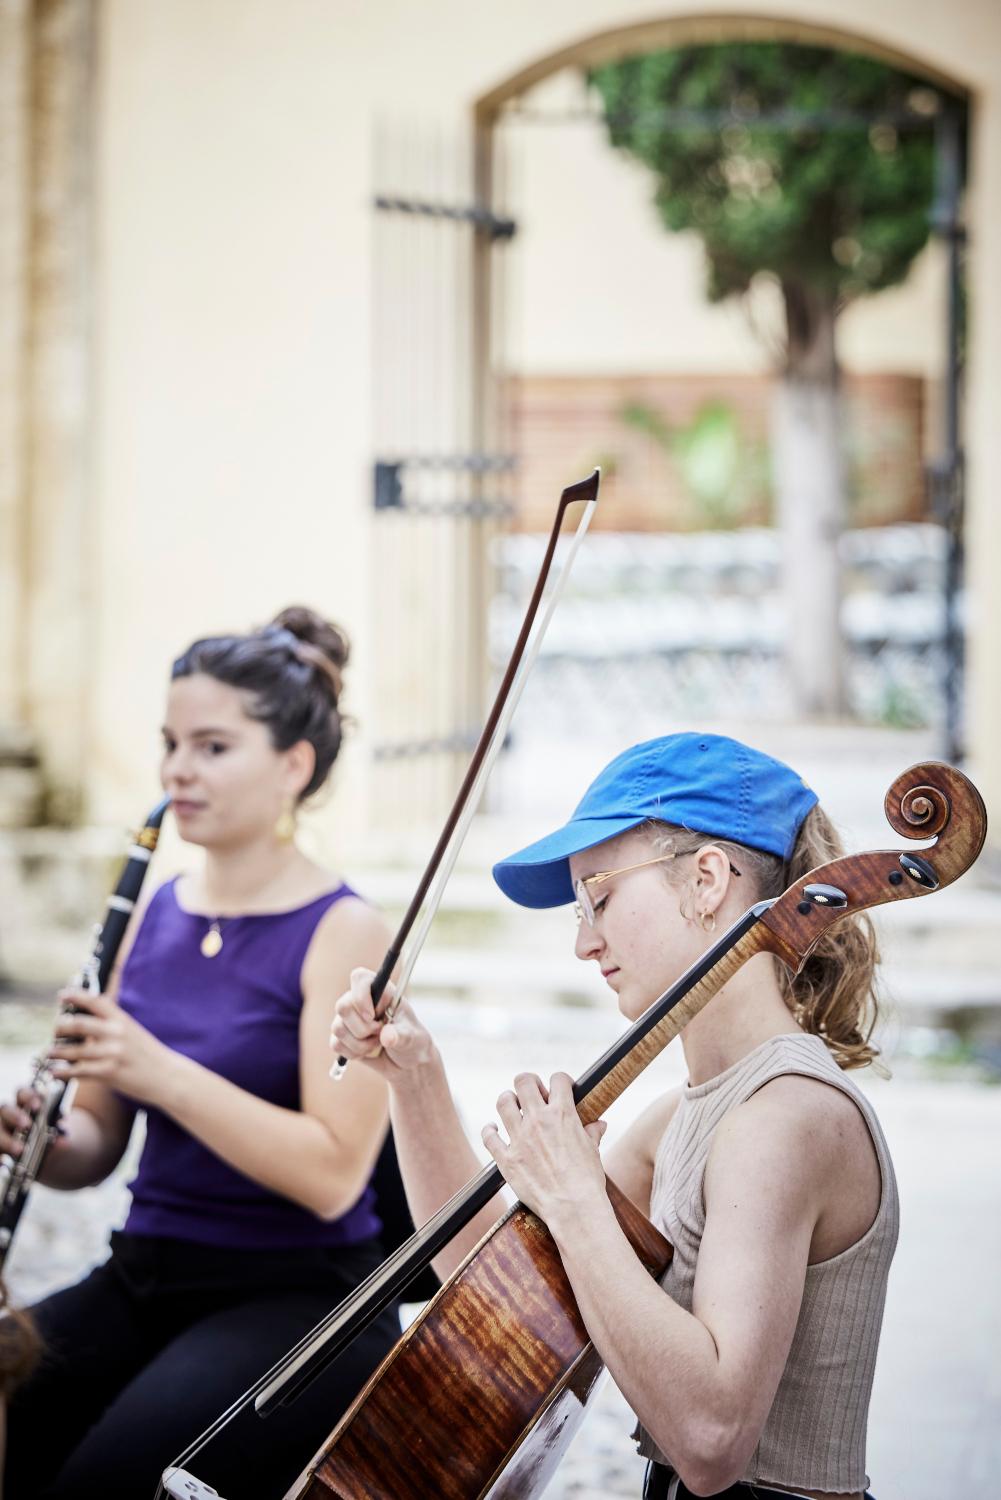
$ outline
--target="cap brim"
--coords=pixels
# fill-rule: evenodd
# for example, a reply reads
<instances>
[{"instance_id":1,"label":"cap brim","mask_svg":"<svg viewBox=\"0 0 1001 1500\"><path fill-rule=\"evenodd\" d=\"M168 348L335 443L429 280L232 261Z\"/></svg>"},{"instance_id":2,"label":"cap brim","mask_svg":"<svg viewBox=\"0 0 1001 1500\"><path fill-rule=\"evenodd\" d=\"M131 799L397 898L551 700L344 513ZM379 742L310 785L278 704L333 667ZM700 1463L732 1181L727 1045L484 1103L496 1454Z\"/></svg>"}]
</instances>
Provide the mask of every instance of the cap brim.
<instances>
[{"instance_id":1,"label":"cap brim","mask_svg":"<svg viewBox=\"0 0 1001 1500\"><path fill-rule=\"evenodd\" d=\"M572 820L561 828L494 865L493 876L503 893L518 904L532 908L548 908L572 902L575 897L569 866L569 856L587 850L647 821L645 815L614 818Z\"/></svg>"}]
</instances>

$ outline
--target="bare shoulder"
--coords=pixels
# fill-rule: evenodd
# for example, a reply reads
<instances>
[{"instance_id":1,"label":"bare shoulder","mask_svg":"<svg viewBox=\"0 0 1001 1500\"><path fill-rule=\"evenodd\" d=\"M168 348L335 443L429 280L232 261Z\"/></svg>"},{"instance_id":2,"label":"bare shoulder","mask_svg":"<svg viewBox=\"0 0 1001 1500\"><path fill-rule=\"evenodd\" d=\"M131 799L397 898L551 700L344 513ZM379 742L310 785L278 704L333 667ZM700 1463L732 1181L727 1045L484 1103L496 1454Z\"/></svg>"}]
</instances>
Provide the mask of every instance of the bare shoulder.
<instances>
[{"instance_id":1,"label":"bare shoulder","mask_svg":"<svg viewBox=\"0 0 1001 1500\"><path fill-rule=\"evenodd\" d=\"M760 1119L763 1127L782 1119L794 1121L806 1140L830 1141L831 1136L842 1137L846 1131L869 1140L869 1130L859 1106L854 1097L836 1084L806 1075L785 1074L769 1081L738 1108L746 1119Z\"/></svg>"},{"instance_id":2,"label":"bare shoulder","mask_svg":"<svg viewBox=\"0 0 1001 1500\"><path fill-rule=\"evenodd\" d=\"M352 969L360 966L378 968L390 943L389 927L381 913L361 898L351 895L335 901L318 923L307 953L303 968L303 980L329 976L332 972L349 975Z\"/></svg>"},{"instance_id":3,"label":"bare shoulder","mask_svg":"<svg viewBox=\"0 0 1001 1500\"><path fill-rule=\"evenodd\" d=\"M770 1154L816 1157L829 1161L831 1153L856 1140L871 1149L871 1137L863 1115L852 1097L836 1086L808 1076L785 1074L771 1080L726 1115L715 1133L713 1150L744 1151L749 1144L756 1150L767 1149Z\"/></svg>"},{"instance_id":4,"label":"bare shoulder","mask_svg":"<svg viewBox=\"0 0 1001 1500\"><path fill-rule=\"evenodd\" d=\"M335 901L324 915L317 927L316 936L330 939L330 935L369 937L377 933L388 936L388 926L380 911L362 898L352 894Z\"/></svg>"},{"instance_id":5,"label":"bare shoulder","mask_svg":"<svg viewBox=\"0 0 1001 1500\"><path fill-rule=\"evenodd\" d=\"M866 1119L850 1094L815 1077L784 1075L772 1080L727 1115L716 1130L709 1156L705 1186L707 1209L713 1194L729 1194L737 1182L763 1190L778 1211L783 1203L790 1213L808 1210L814 1222L810 1256L811 1262L838 1253L859 1238L873 1221L880 1203L881 1179L876 1151Z\"/></svg>"}]
</instances>

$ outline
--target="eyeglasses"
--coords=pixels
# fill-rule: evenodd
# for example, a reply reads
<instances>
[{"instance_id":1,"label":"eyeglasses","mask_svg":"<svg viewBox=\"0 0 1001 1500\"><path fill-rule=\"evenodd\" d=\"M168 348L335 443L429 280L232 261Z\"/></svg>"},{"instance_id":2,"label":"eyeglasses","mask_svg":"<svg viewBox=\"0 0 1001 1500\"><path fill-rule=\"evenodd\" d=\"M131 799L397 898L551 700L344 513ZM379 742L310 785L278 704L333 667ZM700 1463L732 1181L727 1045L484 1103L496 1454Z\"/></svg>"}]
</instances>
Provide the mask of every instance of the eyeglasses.
<instances>
[{"instance_id":1,"label":"eyeglasses","mask_svg":"<svg viewBox=\"0 0 1001 1500\"><path fill-rule=\"evenodd\" d=\"M590 925L594 924L596 913L588 887L604 881L614 876L629 872L690 854L700 853L701 849L691 851L675 851L646 861L612 870L598 872L588 877L579 878L574 885L576 900L574 912L577 922L585 921ZM740 877L741 873L731 862L728 867L733 875Z\"/></svg>"}]
</instances>

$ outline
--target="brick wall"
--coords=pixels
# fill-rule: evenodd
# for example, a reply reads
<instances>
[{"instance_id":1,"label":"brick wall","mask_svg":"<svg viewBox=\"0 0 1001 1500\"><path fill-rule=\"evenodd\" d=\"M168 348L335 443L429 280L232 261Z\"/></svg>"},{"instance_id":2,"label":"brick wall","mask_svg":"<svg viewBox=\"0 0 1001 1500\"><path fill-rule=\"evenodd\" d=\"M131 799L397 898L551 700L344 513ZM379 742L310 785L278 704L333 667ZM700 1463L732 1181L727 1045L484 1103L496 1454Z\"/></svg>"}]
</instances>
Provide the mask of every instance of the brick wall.
<instances>
[{"instance_id":1,"label":"brick wall","mask_svg":"<svg viewBox=\"0 0 1001 1500\"><path fill-rule=\"evenodd\" d=\"M594 524L610 530L700 529L708 525L762 524L770 519L768 431L772 377L765 375L519 376L511 382L510 405L515 449L520 461L517 527L528 531L549 529L554 501L563 487L599 464L603 467L602 502ZM923 377L897 374L864 374L845 377L847 440L850 477L850 519L853 524L884 523L927 518L923 465L926 391Z\"/></svg>"}]
</instances>

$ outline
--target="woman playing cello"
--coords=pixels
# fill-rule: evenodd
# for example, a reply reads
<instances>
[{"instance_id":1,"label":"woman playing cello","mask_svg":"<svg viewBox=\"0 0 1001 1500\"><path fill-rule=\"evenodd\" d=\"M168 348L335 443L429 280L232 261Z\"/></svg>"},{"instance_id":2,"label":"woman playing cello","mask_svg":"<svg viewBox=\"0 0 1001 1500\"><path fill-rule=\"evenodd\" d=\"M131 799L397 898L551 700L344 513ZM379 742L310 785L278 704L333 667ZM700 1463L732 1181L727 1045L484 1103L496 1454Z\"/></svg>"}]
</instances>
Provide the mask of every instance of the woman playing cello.
<instances>
[{"instance_id":1,"label":"woman playing cello","mask_svg":"<svg viewBox=\"0 0 1001 1500\"><path fill-rule=\"evenodd\" d=\"M344 1093L330 1082L323 1058L334 1001L355 965L377 961L387 942L382 920L340 877L310 861L295 844L295 809L325 782L341 745L339 695L347 645L341 632L304 609L292 609L258 632L197 641L174 663L163 729L162 781L183 839L205 850L201 871L159 887L125 943L129 956L103 996L68 990L62 998L83 1012L61 1016L52 1053L58 1075L80 1081L73 1108L45 1163L41 1180L64 1190L83 1187L107 1177L125 1152L137 1111L146 1113L146 1138L125 1230L113 1235L110 1259L78 1284L48 1298L33 1310L46 1351L39 1369L11 1400L6 1500L95 1496L123 1500L151 1495L170 1456L243 1391L249 1374L283 1352L379 1263L378 1230L368 1181L386 1129L386 1087L372 1072L357 1068ZM205 1479L230 1494L282 1493L400 1330L389 1311L304 1399L264 1430L248 1412L205 1455ZM0 1112L0 1149L17 1149L13 1136L34 1101L23 1095Z\"/></svg>"},{"instance_id":2,"label":"woman playing cello","mask_svg":"<svg viewBox=\"0 0 1001 1500\"><path fill-rule=\"evenodd\" d=\"M815 1500L861 1500L865 1486L866 1420L888 1272L897 1236L897 1194L889 1153L871 1105L845 1071L872 1062L874 941L867 920L853 917L832 930L793 980L765 953L751 958L682 1032L689 1082L651 1105L601 1162L598 1146L603 1126L580 1126L567 1076L520 1075L496 1103L501 1125L487 1124L482 1138L517 1196L546 1222L558 1248L590 1336L637 1415L640 1452L649 1460L645 1492L648 1497L799 1495ZM815 795L789 767L732 739L685 733L635 746L605 767L565 826L495 866L495 879L509 897L531 908L578 902L577 956L598 964L625 1017L635 1019L710 947L714 932L841 850ZM394 1129L415 1222L424 1222L479 1166L456 1115L438 1052L404 997L390 1023L374 1017L367 970L357 970L337 1007L331 1046L389 1081ZM674 1257L659 1287L637 1261L608 1204L605 1171L673 1242ZM496 1201L439 1257L439 1271L450 1271L502 1210Z\"/></svg>"}]
</instances>

